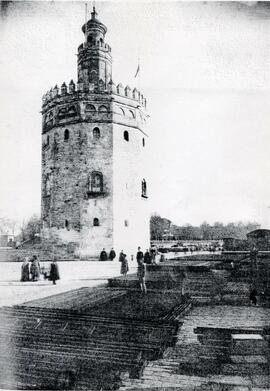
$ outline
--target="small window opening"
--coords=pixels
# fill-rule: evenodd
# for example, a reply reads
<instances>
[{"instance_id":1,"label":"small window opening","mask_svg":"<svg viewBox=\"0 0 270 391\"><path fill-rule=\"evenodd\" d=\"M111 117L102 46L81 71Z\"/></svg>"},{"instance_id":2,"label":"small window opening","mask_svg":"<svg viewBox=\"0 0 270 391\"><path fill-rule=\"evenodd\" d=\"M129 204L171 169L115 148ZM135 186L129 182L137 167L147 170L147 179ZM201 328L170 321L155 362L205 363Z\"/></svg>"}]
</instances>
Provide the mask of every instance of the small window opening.
<instances>
[{"instance_id":1,"label":"small window opening","mask_svg":"<svg viewBox=\"0 0 270 391\"><path fill-rule=\"evenodd\" d=\"M129 224L128 220L124 220L124 224L126 228L127 226L128 228Z\"/></svg>"},{"instance_id":2,"label":"small window opening","mask_svg":"<svg viewBox=\"0 0 270 391\"><path fill-rule=\"evenodd\" d=\"M129 141L129 135L128 131L124 131L124 139L127 141Z\"/></svg>"},{"instance_id":3,"label":"small window opening","mask_svg":"<svg viewBox=\"0 0 270 391\"><path fill-rule=\"evenodd\" d=\"M147 180L143 179L141 185L142 197L147 198L147 186L146 181Z\"/></svg>"},{"instance_id":4,"label":"small window opening","mask_svg":"<svg viewBox=\"0 0 270 391\"><path fill-rule=\"evenodd\" d=\"M98 129L97 127L93 129L93 138L96 140L100 138L100 132L99 127Z\"/></svg>"},{"instance_id":5,"label":"small window opening","mask_svg":"<svg viewBox=\"0 0 270 391\"><path fill-rule=\"evenodd\" d=\"M100 225L99 220L98 218L94 218L93 221L93 226L99 226Z\"/></svg>"},{"instance_id":6,"label":"small window opening","mask_svg":"<svg viewBox=\"0 0 270 391\"><path fill-rule=\"evenodd\" d=\"M65 220L65 227L68 231L69 229L69 221L67 220Z\"/></svg>"},{"instance_id":7,"label":"small window opening","mask_svg":"<svg viewBox=\"0 0 270 391\"><path fill-rule=\"evenodd\" d=\"M65 141L69 140L69 130L67 129L65 129L64 135L64 139Z\"/></svg>"},{"instance_id":8,"label":"small window opening","mask_svg":"<svg viewBox=\"0 0 270 391\"><path fill-rule=\"evenodd\" d=\"M46 144L48 146L50 141L49 136L50 135L47 135L47 139Z\"/></svg>"},{"instance_id":9,"label":"small window opening","mask_svg":"<svg viewBox=\"0 0 270 391\"><path fill-rule=\"evenodd\" d=\"M145 139L143 137L142 142L143 147L145 147Z\"/></svg>"}]
</instances>

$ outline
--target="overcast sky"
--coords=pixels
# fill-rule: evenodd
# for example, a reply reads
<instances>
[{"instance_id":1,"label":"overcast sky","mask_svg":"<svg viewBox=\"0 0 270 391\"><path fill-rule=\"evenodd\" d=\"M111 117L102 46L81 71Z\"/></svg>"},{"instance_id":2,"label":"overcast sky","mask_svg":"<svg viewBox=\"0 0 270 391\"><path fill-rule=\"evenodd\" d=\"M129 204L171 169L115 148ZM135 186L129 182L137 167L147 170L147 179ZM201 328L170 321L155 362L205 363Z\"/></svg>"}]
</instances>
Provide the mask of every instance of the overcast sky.
<instances>
[{"instance_id":1,"label":"overcast sky","mask_svg":"<svg viewBox=\"0 0 270 391\"><path fill-rule=\"evenodd\" d=\"M141 75L140 86L146 97L151 118L149 124L149 141L150 157L148 170L151 211L156 212L178 224L223 221L257 221L265 226L269 226L270 186L269 175L270 115L270 8L268 3L194 2L95 2L99 19L108 27L107 42L112 46L114 82L137 86L138 80L134 78L139 55L141 64ZM2 4L0 31L0 100L1 104L0 155L0 213L21 221L40 211L41 163L41 96L57 83L68 82L77 77L77 48L84 39L80 28L84 22L84 2L51 2L21 1Z\"/></svg>"}]
</instances>

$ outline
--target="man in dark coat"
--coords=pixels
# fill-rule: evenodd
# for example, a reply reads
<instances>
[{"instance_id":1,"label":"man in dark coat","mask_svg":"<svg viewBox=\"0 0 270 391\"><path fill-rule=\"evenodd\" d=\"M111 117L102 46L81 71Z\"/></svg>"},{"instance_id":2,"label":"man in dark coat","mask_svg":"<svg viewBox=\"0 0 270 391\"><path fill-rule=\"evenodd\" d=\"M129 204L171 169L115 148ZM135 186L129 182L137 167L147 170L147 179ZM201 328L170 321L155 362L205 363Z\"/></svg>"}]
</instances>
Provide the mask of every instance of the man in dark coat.
<instances>
[{"instance_id":1,"label":"man in dark coat","mask_svg":"<svg viewBox=\"0 0 270 391\"><path fill-rule=\"evenodd\" d=\"M104 247L100 254L100 261L107 261L108 257L106 252L105 249Z\"/></svg>"},{"instance_id":2,"label":"man in dark coat","mask_svg":"<svg viewBox=\"0 0 270 391\"><path fill-rule=\"evenodd\" d=\"M143 261L144 256L143 252L142 252L140 247L138 247L138 251L136 257L137 262L139 265L139 262Z\"/></svg>"},{"instance_id":3,"label":"man in dark coat","mask_svg":"<svg viewBox=\"0 0 270 391\"><path fill-rule=\"evenodd\" d=\"M112 248L109 254L109 258L112 262L116 256L116 254L113 248Z\"/></svg>"},{"instance_id":4,"label":"man in dark coat","mask_svg":"<svg viewBox=\"0 0 270 391\"><path fill-rule=\"evenodd\" d=\"M49 279L53 282L54 286L56 284L56 280L59 280L60 278L58 265L55 259L51 264L50 269L50 275Z\"/></svg>"},{"instance_id":5,"label":"man in dark coat","mask_svg":"<svg viewBox=\"0 0 270 391\"><path fill-rule=\"evenodd\" d=\"M147 264L151 264L151 259L150 254L148 249L147 249L144 255L144 263Z\"/></svg>"}]
</instances>

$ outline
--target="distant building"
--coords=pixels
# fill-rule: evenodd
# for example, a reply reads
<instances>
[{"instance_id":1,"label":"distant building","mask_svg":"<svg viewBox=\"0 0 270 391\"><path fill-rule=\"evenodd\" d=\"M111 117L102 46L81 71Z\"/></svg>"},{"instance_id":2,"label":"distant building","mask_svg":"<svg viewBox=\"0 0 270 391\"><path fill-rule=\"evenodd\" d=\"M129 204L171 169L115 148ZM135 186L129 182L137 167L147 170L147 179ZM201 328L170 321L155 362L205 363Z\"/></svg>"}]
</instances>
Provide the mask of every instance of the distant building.
<instances>
[{"instance_id":1,"label":"distant building","mask_svg":"<svg viewBox=\"0 0 270 391\"><path fill-rule=\"evenodd\" d=\"M138 246L149 248L150 238L146 168L146 156L148 146L146 100L135 87L132 91L129 86L115 85L112 80L112 59L110 46L105 42L106 26L97 19L97 14L94 8L91 19L82 27L86 41L78 47L78 85L71 81L68 86L64 82L60 89L56 86L44 95L42 109L42 233L42 240L66 247L69 252L76 252L86 256L97 256L103 248L110 250L113 246L117 252L123 249L127 254L134 253Z\"/></svg>"}]
</instances>

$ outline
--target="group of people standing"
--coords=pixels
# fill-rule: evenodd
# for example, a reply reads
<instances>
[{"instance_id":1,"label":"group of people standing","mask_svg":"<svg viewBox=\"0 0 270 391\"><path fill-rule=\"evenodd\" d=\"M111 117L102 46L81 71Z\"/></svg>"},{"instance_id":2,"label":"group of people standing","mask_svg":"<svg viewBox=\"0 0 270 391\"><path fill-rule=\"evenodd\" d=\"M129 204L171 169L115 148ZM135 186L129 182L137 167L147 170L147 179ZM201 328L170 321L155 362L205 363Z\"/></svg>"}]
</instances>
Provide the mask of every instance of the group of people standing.
<instances>
[{"instance_id":1,"label":"group of people standing","mask_svg":"<svg viewBox=\"0 0 270 391\"><path fill-rule=\"evenodd\" d=\"M56 282L56 281L60 279L58 264L57 263L55 259L52 263L51 262L49 273L47 274L44 267L40 268L40 263L36 255L33 255L32 260L28 257L26 257L21 267L21 282L33 281L34 282L38 281L42 273L44 277L44 279L48 278L55 286Z\"/></svg>"},{"instance_id":2,"label":"group of people standing","mask_svg":"<svg viewBox=\"0 0 270 391\"><path fill-rule=\"evenodd\" d=\"M145 281L146 268L145 264L149 264L152 263L149 251L147 250L145 254L144 255L139 246L138 249L136 256L137 264L138 266L137 271L137 275L139 282L141 291L146 295L147 291ZM122 249L120 253L119 258L119 262L121 262L121 266L120 273L125 276L126 276L129 270L128 261L125 254ZM149 253L149 257L148 259L148 255Z\"/></svg>"},{"instance_id":3,"label":"group of people standing","mask_svg":"<svg viewBox=\"0 0 270 391\"><path fill-rule=\"evenodd\" d=\"M137 272L137 276L140 284L140 288L143 293L146 293L147 291L145 283L145 277L146 269L145 264L152 264L156 262L157 251L153 247L150 251L148 250L144 253L142 252L139 246L137 251L136 258L138 266ZM121 263L120 272L123 276L126 276L129 270L128 260L126 255L122 249L119 255L119 262ZM108 255L104 247L100 254L100 261L105 261L109 260L112 261L116 258L116 254L113 247ZM133 260L133 255L131 255L131 260Z\"/></svg>"}]
</instances>

